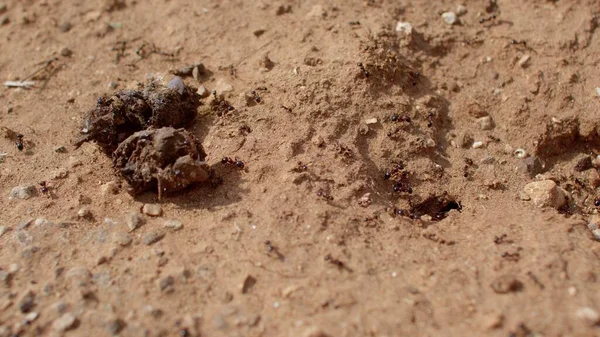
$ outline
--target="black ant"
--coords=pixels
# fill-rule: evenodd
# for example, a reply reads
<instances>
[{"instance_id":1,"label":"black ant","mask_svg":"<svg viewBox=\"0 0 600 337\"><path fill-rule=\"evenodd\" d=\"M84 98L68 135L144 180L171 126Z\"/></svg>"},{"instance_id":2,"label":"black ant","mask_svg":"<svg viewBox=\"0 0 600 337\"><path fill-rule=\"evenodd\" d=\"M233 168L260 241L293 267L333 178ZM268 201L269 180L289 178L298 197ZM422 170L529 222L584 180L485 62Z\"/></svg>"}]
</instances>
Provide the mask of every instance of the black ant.
<instances>
[{"instance_id":1,"label":"black ant","mask_svg":"<svg viewBox=\"0 0 600 337\"><path fill-rule=\"evenodd\" d=\"M297 164L297 167L293 171L300 172L308 170L308 166L302 162L300 160Z\"/></svg>"},{"instance_id":2,"label":"black ant","mask_svg":"<svg viewBox=\"0 0 600 337\"><path fill-rule=\"evenodd\" d=\"M513 39L509 42L514 45L520 44L526 47L527 47L527 42L524 40L519 41L514 39Z\"/></svg>"},{"instance_id":3,"label":"black ant","mask_svg":"<svg viewBox=\"0 0 600 337\"><path fill-rule=\"evenodd\" d=\"M412 194L413 191L411 187L401 183L396 183L393 187L393 191L396 192L405 192L409 194Z\"/></svg>"},{"instance_id":4,"label":"black ant","mask_svg":"<svg viewBox=\"0 0 600 337\"><path fill-rule=\"evenodd\" d=\"M428 115L428 122L427 127L429 127L429 128L433 126L434 122L434 117L435 113L433 112L429 112Z\"/></svg>"},{"instance_id":5,"label":"black ant","mask_svg":"<svg viewBox=\"0 0 600 337\"><path fill-rule=\"evenodd\" d=\"M404 116L400 117L398 114L394 114L391 116L391 120L394 122L401 121L409 123L411 122L411 118L408 116Z\"/></svg>"},{"instance_id":6,"label":"black ant","mask_svg":"<svg viewBox=\"0 0 600 337\"><path fill-rule=\"evenodd\" d=\"M482 24L487 21L491 21L495 19L496 19L496 15L494 14L492 14L492 15L486 18L481 18L479 19L479 23Z\"/></svg>"},{"instance_id":7,"label":"black ant","mask_svg":"<svg viewBox=\"0 0 600 337\"><path fill-rule=\"evenodd\" d=\"M412 85L415 86L417 85L417 82L420 76L420 72L412 72L411 71L410 76L412 80Z\"/></svg>"},{"instance_id":8,"label":"black ant","mask_svg":"<svg viewBox=\"0 0 600 337\"><path fill-rule=\"evenodd\" d=\"M271 253L271 252L275 254L279 260L283 261L284 259L284 258L283 254L280 253L278 248L275 246L273 246L270 240L266 240L264 243L267 249L267 252Z\"/></svg>"},{"instance_id":9,"label":"black ant","mask_svg":"<svg viewBox=\"0 0 600 337\"><path fill-rule=\"evenodd\" d=\"M40 191L43 195L50 196L49 189L46 181L43 181L39 183L40 187Z\"/></svg>"},{"instance_id":10,"label":"black ant","mask_svg":"<svg viewBox=\"0 0 600 337\"><path fill-rule=\"evenodd\" d=\"M334 258L329 254L327 254L324 258L324 260L336 266L340 269L342 269L352 272L352 269L351 269L344 264L343 262L338 259Z\"/></svg>"},{"instance_id":11,"label":"black ant","mask_svg":"<svg viewBox=\"0 0 600 337\"><path fill-rule=\"evenodd\" d=\"M287 111L287 112L292 113L292 109L288 107L284 106L286 105L281 105L281 109L282 108Z\"/></svg>"},{"instance_id":12,"label":"black ant","mask_svg":"<svg viewBox=\"0 0 600 337\"><path fill-rule=\"evenodd\" d=\"M23 139L24 136L21 134L17 134L17 137L16 146L19 151L22 151L24 148L23 141L22 143Z\"/></svg>"},{"instance_id":13,"label":"black ant","mask_svg":"<svg viewBox=\"0 0 600 337\"><path fill-rule=\"evenodd\" d=\"M237 166L238 168L242 169L245 167L245 163L237 158L237 157L234 159L229 158L231 157L223 157L221 161L222 164L232 164Z\"/></svg>"},{"instance_id":14,"label":"black ant","mask_svg":"<svg viewBox=\"0 0 600 337\"><path fill-rule=\"evenodd\" d=\"M261 101L261 97L256 93L257 92L253 90L251 93L254 97L253 97L256 103L260 103Z\"/></svg>"},{"instance_id":15,"label":"black ant","mask_svg":"<svg viewBox=\"0 0 600 337\"><path fill-rule=\"evenodd\" d=\"M594 202L594 204L596 207L600 207L600 198L596 198Z\"/></svg>"},{"instance_id":16,"label":"black ant","mask_svg":"<svg viewBox=\"0 0 600 337\"><path fill-rule=\"evenodd\" d=\"M214 98L214 100L218 101L216 100L218 100L217 93L217 92L218 91L214 90L213 89L212 94Z\"/></svg>"},{"instance_id":17,"label":"black ant","mask_svg":"<svg viewBox=\"0 0 600 337\"><path fill-rule=\"evenodd\" d=\"M366 70L362 62L358 62L358 64L357 64L363 73L366 79L367 78L370 76L370 72Z\"/></svg>"}]
</instances>

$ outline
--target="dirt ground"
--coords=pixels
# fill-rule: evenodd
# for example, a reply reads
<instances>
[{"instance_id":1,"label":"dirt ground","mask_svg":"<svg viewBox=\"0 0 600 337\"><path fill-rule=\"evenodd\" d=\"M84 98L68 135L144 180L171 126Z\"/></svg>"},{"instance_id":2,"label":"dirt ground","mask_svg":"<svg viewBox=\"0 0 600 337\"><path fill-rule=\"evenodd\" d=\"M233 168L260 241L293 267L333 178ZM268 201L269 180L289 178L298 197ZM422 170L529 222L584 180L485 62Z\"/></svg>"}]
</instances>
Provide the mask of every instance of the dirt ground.
<instances>
[{"instance_id":1,"label":"dirt ground","mask_svg":"<svg viewBox=\"0 0 600 337\"><path fill-rule=\"evenodd\" d=\"M477 1L305 0L289 1L197 0L91 0L8 0L0 4L0 81L35 80L34 88L0 87L0 336L452 336L598 336L600 332L600 244L594 237L599 160L600 54L598 1L589 0ZM95 141L76 146L87 113L116 90L133 88L151 77L170 81L178 72L187 86L205 89L195 122L188 128L203 145L207 162L223 184L201 183L160 199L154 190L132 195L110 157ZM547 193L566 194L568 200L542 208L524 186L537 181L558 185ZM224 98L224 110L206 109L216 97ZM195 76L181 67L202 64ZM235 163L220 163L226 155Z\"/></svg>"}]
</instances>

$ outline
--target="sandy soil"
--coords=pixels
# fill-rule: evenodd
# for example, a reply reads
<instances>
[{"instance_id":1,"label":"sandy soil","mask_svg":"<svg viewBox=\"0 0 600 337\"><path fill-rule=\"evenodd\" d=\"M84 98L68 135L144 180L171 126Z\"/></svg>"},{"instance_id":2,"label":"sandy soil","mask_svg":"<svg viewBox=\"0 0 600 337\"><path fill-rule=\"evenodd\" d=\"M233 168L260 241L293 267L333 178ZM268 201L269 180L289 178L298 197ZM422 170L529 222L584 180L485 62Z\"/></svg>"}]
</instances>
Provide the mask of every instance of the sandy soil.
<instances>
[{"instance_id":1,"label":"sandy soil","mask_svg":"<svg viewBox=\"0 0 600 337\"><path fill-rule=\"evenodd\" d=\"M0 80L26 80L34 71L35 88L0 88L0 154L0 249L0 336L408 336L595 336L600 334L600 246L587 226L594 214L598 187L599 75L598 5L596 1L466 1L461 8L453 1L268 1L216 0L148 1L8 0L0 8ZM75 147L85 116L102 96L146 82L151 75L171 80L171 71L202 62L206 72L182 78L187 85L218 91L234 108L216 113L205 108L213 97L203 98L195 123L189 128L203 144L210 167L224 180L222 185L201 184L158 200L157 192L131 195L109 156L93 141ZM523 189L529 182L557 183L545 192L551 206L537 207L539 190ZM9 197L16 186L34 186L37 192L26 199ZM144 204L160 204L161 216L139 215ZM224 155L244 161L244 169L220 162ZM413 29L397 31L398 21L410 23ZM22 134L23 151L16 147L16 133ZM40 181L47 181L48 194L38 190Z\"/></svg>"}]
</instances>

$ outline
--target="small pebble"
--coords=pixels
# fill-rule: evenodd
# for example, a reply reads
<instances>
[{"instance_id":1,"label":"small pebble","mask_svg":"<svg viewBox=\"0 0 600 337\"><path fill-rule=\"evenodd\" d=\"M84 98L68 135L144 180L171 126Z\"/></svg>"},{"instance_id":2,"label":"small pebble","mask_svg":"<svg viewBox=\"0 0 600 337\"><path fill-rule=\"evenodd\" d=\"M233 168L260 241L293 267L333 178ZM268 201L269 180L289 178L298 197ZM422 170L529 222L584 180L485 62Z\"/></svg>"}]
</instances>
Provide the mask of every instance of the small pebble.
<instances>
[{"instance_id":1,"label":"small pebble","mask_svg":"<svg viewBox=\"0 0 600 337\"><path fill-rule=\"evenodd\" d=\"M368 125L375 124L379 121L378 120L377 118L372 118L365 120L365 123Z\"/></svg>"},{"instance_id":2,"label":"small pebble","mask_svg":"<svg viewBox=\"0 0 600 337\"><path fill-rule=\"evenodd\" d=\"M32 291L28 291L21 299L18 306L19 306L19 310L23 313L27 313L31 311L31 310L35 305L35 295Z\"/></svg>"},{"instance_id":3,"label":"small pebble","mask_svg":"<svg viewBox=\"0 0 600 337\"><path fill-rule=\"evenodd\" d=\"M91 216L91 212L88 208L84 207L84 208L79 209L78 213L78 217L83 218L87 218Z\"/></svg>"},{"instance_id":4,"label":"small pebble","mask_svg":"<svg viewBox=\"0 0 600 337\"><path fill-rule=\"evenodd\" d=\"M0 17L0 26L2 26L6 25L10 23L10 19L8 15L2 15L4 16Z\"/></svg>"},{"instance_id":5,"label":"small pebble","mask_svg":"<svg viewBox=\"0 0 600 337\"><path fill-rule=\"evenodd\" d=\"M118 86L118 82L112 81L108 83L108 88L114 90L115 88L116 90Z\"/></svg>"},{"instance_id":6,"label":"small pebble","mask_svg":"<svg viewBox=\"0 0 600 337\"><path fill-rule=\"evenodd\" d=\"M450 12L445 12L441 15L444 22L450 25L452 25L456 23L457 21L457 17L456 13L449 11Z\"/></svg>"},{"instance_id":7,"label":"small pebble","mask_svg":"<svg viewBox=\"0 0 600 337\"><path fill-rule=\"evenodd\" d=\"M175 279L171 276L167 276L159 280L158 284L161 291L168 293L175 291L173 287Z\"/></svg>"},{"instance_id":8,"label":"small pebble","mask_svg":"<svg viewBox=\"0 0 600 337\"><path fill-rule=\"evenodd\" d=\"M6 226L2 226L4 225L0 226L0 237L1 237L8 231L8 227Z\"/></svg>"},{"instance_id":9,"label":"small pebble","mask_svg":"<svg viewBox=\"0 0 600 337\"><path fill-rule=\"evenodd\" d=\"M66 147L64 146L59 146L55 147L54 151L57 153L66 153L67 151Z\"/></svg>"},{"instance_id":10,"label":"small pebble","mask_svg":"<svg viewBox=\"0 0 600 337\"><path fill-rule=\"evenodd\" d=\"M69 313L64 313L61 317L55 320L52 324L52 328L56 331L60 333L72 329L75 325L77 321L76 317L73 314Z\"/></svg>"},{"instance_id":11,"label":"small pebble","mask_svg":"<svg viewBox=\"0 0 600 337\"><path fill-rule=\"evenodd\" d=\"M197 91L196 93L202 98L205 98L209 96L210 94L209 90L204 86L200 86Z\"/></svg>"},{"instance_id":12,"label":"small pebble","mask_svg":"<svg viewBox=\"0 0 600 337\"><path fill-rule=\"evenodd\" d=\"M595 89L597 96L599 96L600 98L600 87L596 87Z\"/></svg>"},{"instance_id":13,"label":"small pebble","mask_svg":"<svg viewBox=\"0 0 600 337\"><path fill-rule=\"evenodd\" d=\"M484 143L481 141L475 141L477 142L473 142L472 147L473 148L475 149L483 147Z\"/></svg>"},{"instance_id":14,"label":"small pebble","mask_svg":"<svg viewBox=\"0 0 600 337\"><path fill-rule=\"evenodd\" d=\"M162 209L160 205L156 204L144 204L143 209L142 207L142 212L147 215L152 216L160 216L162 213Z\"/></svg>"},{"instance_id":15,"label":"small pebble","mask_svg":"<svg viewBox=\"0 0 600 337\"><path fill-rule=\"evenodd\" d=\"M125 215L125 222L130 232L136 229L145 223L145 220L142 215L138 212L132 211L134 212L130 212Z\"/></svg>"},{"instance_id":16,"label":"small pebble","mask_svg":"<svg viewBox=\"0 0 600 337\"><path fill-rule=\"evenodd\" d=\"M25 200L30 198L36 194L36 190L35 186L30 185L28 186L18 186L13 188L9 196L9 200L17 199L21 199Z\"/></svg>"},{"instance_id":17,"label":"small pebble","mask_svg":"<svg viewBox=\"0 0 600 337\"><path fill-rule=\"evenodd\" d=\"M164 223L164 227L170 229L174 230L172 231L177 231L183 228L183 226L181 222L177 220L168 220Z\"/></svg>"},{"instance_id":18,"label":"small pebble","mask_svg":"<svg viewBox=\"0 0 600 337\"><path fill-rule=\"evenodd\" d=\"M600 315L597 311L592 308L588 307L581 307L575 312L575 316L580 319L584 321L588 326L594 326L600 323Z\"/></svg>"},{"instance_id":19,"label":"small pebble","mask_svg":"<svg viewBox=\"0 0 600 337\"><path fill-rule=\"evenodd\" d=\"M526 157L527 157L527 153L524 149L520 148L514 150L514 154L516 158L522 159Z\"/></svg>"},{"instance_id":20,"label":"small pebble","mask_svg":"<svg viewBox=\"0 0 600 337\"><path fill-rule=\"evenodd\" d=\"M59 30L62 32L67 32L71 30L72 26L73 25L69 22L63 22L63 23L59 25Z\"/></svg>"},{"instance_id":21,"label":"small pebble","mask_svg":"<svg viewBox=\"0 0 600 337\"><path fill-rule=\"evenodd\" d=\"M24 316L24 321L27 323L25 324L29 324L35 321L39 315L37 312L30 312Z\"/></svg>"},{"instance_id":22,"label":"small pebble","mask_svg":"<svg viewBox=\"0 0 600 337\"><path fill-rule=\"evenodd\" d=\"M552 180L543 180L529 183L524 187L524 191L531 199L534 204L539 207L552 207L557 209L563 206L567 201L566 195L565 191Z\"/></svg>"},{"instance_id":23,"label":"small pebble","mask_svg":"<svg viewBox=\"0 0 600 337\"><path fill-rule=\"evenodd\" d=\"M126 325L125 321L121 319L117 318L110 318L106 323L106 328L108 332L112 335L118 335L123 329Z\"/></svg>"},{"instance_id":24,"label":"small pebble","mask_svg":"<svg viewBox=\"0 0 600 337\"><path fill-rule=\"evenodd\" d=\"M396 29L397 32L402 32L406 34L406 35L410 35L412 32L413 28L411 23L399 21L397 24Z\"/></svg>"},{"instance_id":25,"label":"small pebble","mask_svg":"<svg viewBox=\"0 0 600 337\"><path fill-rule=\"evenodd\" d=\"M72 56L73 52L68 48L67 47L63 47L59 52L61 56L68 57Z\"/></svg>"},{"instance_id":26,"label":"small pebble","mask_svg":"<svg viewBox=\"0 0 600 337\"><path fill-rule=\"evenodd\" d=\"M101 185L100 189L103 196L113 195L118 193L118 186L115 181L110 181L106 183Z\"/></svg>"},{"instance_id":27,"label":"small pebble","mask_svg":"<svg viewBox=\"0 0 600 337\"><path fill-rule=\"evenodd\" d=\"M491 117L489 116L485 116L480 118L479 119L478 117L477 122L482 130L491 130L493 127L493 121Z\"/></svg>"},{"instance_id":28,"label":"small pebble","mask_svg":"<svg viewBox=\"0 0 600 337\"><path fill-rule=\"evenodd\" d=\"M0 14L4 14L7 10L7 5L4 3L0 3Z\"/></svg>"},{"instance_id":29,"label":"small pebble","mask_svg":"<svg viewBox=\"0 0 600 337\"><path fill-rule=\"evenodd\" d=\"M456 14L459 16L461 16L467 13L467 8L463 5L458 5L456 10Z\"/></svg>"},{"instance_id":30,"label":"small pebble","mask_svg":"<svg viewBox=\"0 0 600 337\"><path fill-rule=\"evenodd\" d=\"M114 242L119 245L124 247L130 245L132 241L132 238L130 234L119 232L117 232L113 234L113 242Z\"/></svg>"},{"instance_id":31,"label":"small pebble","mask_svg":"<svg viewBox=\"0 0 600 337\"><path fill-rule=\"evenodd\" d=\"M171 89L173 89L178 91L180 95L183 95L185 88L182 79L178 76L174 76L172 80L170 82L169 80L168 87Z\"/></svg>"},{"instance_id":32,"label":"small pebble","mask_svg":"<svg viewBox=\"0 0 600 337\"><path fill-rule=\"evenodd\" d=\"M51 223L47 219L43 218L38 218L34 221L34 225L38 227L50 225Z\"/></svg>"},{"instance_id":33,"label":"small pebble","mask_svg":"<svg viewBox=\"0 0 600 337\"><path fill-rule=\"evenodd\" d=\"M156 232L150 232L145 234L144 234L142 238L142 242L146 245L151 245L159 241L163 238L165 234L164 233Z\"/></svg>"},{"instance_id":34,"label":"small pebble","mask_svg":"<svg viewBox=\"0 0 600 337\"><path fill-rule=\"evenodd\" d=\"M531 56L526 54L520 58L518 62L519 66L523 67L523 68L527 67L529 62L531 58Z\"/></svg>"}]
</instances>

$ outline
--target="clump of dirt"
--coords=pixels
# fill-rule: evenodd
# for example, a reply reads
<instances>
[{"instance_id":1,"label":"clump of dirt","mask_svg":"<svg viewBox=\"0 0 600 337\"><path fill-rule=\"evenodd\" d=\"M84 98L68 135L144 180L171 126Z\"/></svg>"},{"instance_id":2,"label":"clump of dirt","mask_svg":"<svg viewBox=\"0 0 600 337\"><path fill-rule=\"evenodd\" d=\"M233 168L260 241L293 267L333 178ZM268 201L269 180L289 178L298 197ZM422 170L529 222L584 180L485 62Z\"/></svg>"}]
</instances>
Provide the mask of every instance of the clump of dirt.
<instances>
[{"instance_id":1,"label":"clump of dirt","mask_svg":"<svg viewBox=\"0 0 600 337\"><path fill-rule=\"evenodd\" d=\"M140 90L119 90L109 97L102 97L98 99L96 107L87 113L82 130L85 135L76 141L76 145L89 141L95 141L108 153L114 151L121 142L135 132L151 127L157 128L170 126L175 128L186 127L195 119L200 102L196 94L196 89L188 86L178 87L167 87L155 79L151 79L147 84L141 86Z\"/></svg>"},{"instance_id":2,"label":"clump of dirt","mask_svg":"<svg viewBox=\"0 0 600 337\"><path fill-rule=\"evenodd\" d=\"M199 140L192 134L184 129L177 129L170 127L151 129L137 132L121 142L113 154L113 163L121 175L129 184L131 193L135 194L158 187L159 198L165 193L179 191L195 183L208 181L211 176L209 167L205 161L206 154Z\"/></svg>"}]
</instances>

